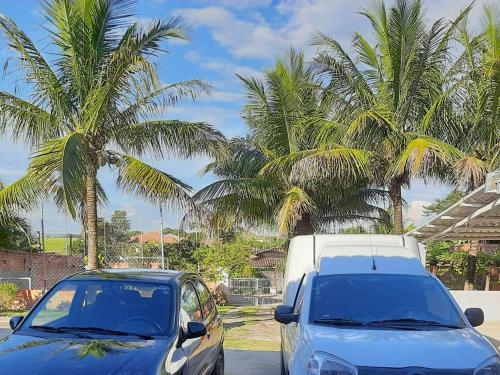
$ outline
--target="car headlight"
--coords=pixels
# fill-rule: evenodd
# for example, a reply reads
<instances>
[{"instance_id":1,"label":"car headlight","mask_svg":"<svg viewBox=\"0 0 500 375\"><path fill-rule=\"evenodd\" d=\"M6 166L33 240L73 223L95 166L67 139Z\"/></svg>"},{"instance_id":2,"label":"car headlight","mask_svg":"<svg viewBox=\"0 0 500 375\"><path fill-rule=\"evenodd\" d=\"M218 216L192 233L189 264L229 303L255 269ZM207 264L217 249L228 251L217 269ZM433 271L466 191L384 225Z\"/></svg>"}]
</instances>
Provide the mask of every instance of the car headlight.
<instances>
[{"instance_id":1,"label":"car headlight","mask_svg":"<svg viewBox=\"0 0 500 375\"><path fill-rule=\"evenodd\" d=\"M473 374L474 375L496 375L500 374L500 356L498 355L494 355L496 356L491 357L485 361L480 364L475 370Z\"/></svg>"},{"instance_id":2,"label":"car headlight","mask_svg":"<svg viewBox=\"0 0 500 375\"><path fill-rule=\"evenodd\" d=\"M306 368L306 375L357 375L358 373L356 367L345 361L339 358L329 354L321 352L315 352L309 359Z\"/></svg>"}]
</instances>

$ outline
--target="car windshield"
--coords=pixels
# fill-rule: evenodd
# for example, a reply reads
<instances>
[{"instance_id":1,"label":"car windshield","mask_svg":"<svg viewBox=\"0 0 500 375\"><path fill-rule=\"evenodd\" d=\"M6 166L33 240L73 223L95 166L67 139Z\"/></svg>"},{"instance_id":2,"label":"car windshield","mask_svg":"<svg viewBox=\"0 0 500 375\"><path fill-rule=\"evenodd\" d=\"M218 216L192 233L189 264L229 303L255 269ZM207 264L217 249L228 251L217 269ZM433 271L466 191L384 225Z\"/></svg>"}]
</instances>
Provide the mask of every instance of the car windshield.
<instances>
[{"instance_id":1,"label":"car windshield","mask_svg":"<svg viewBox=\"0 0 500 375\"><path fill-rule=\"evenodd\" d=\"M461 315L441 285L433 278L429 276L385 275L361 274L357 275L335 275L319 276L314 279L312 292L311 309L311 322L339 325L356 325L407 326L463 328L464 324Z\"/></svg>"},{"instance_id":2,"label":"car windshield","mask_svg":"<svg viewBox=\"0 0 500 375\"><path fill-rule=\"evenodd\" d=\"M34 331L72 333L84 333L131 335L168 335L173 317L172 298L172 287L166 284L120 280L67 280L60 283L49 292L26 319L20 328L20 332Z\"/></svg>"}]
</instances>

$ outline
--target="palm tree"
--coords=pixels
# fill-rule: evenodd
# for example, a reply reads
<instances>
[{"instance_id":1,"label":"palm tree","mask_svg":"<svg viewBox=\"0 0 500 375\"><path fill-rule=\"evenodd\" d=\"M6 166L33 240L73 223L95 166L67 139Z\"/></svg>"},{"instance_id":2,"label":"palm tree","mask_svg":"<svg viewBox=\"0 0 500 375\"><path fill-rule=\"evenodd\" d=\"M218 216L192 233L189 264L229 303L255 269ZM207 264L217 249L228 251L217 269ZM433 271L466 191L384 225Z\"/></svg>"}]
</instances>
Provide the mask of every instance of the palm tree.
<instances>
[{"instance_id":1,"label":"palm tree","mask_svg":"<svg viewBox=\"0 0 500 375\"><path fill-rule=\"evenodd\" d=\"M194 196L211 212L212 224L218 227L230 226L235 222L257 225L270 225L276 222L280 233L310 234L317 228L336 222L342 222L367 218L376 220L385 213L375 205L384 192L367 188L369 155L359 150L342 147L332 143L319 146L315 143L317 130L330 118L332 105L329 97L324 95L323 88L311 69L306 65L302 54L291 50L287 58L278 60L273 69L266 72L263 79L253 77L249 78L240 77L246 91L247 103L243 111L243 116L250 129L250 135L244 139L232 139L228 154L209 165L206 170L214 173L220 180L204 188ZM325 178L320 186L315 179L318 174ZM324 164L334 167L325 171ZM296 179L297 174L306 178Z\"/></svg>"},{"instance_id":2,"label":"palm tree","mask_svg":"<svg viewBox=\"0 0 500 375\"><path fill-rule=\"evenodd\" d=\"M449 143L460 150L461 154L448 173L449 178L455 187L470 192L479 188L484 182L486 173L500 169L500 29L499 16L494 7L485 5L483 15L482 30L476 35L471 35L468 30L467 19L461 22L456 38L463 50L446 74L451 84L435 104L436 110L450 114L448 123L435 127L435 132L443 137ZM478 241L471 241L467 264L465 289L473 289L475 280L477 258L477 254L480 248Z\"/></svg>"},{"instance_id":3,"label":"palm tree","mask_svg":"<svg viewBox=\"0 0 500 375\"><path fill-rule=\"evenodd\" d=\"M23 31L11 20L4 16L0 17L0 30L9 46L15 53L18 69L29 90L29 99L24 99L7 92L0 92L1 131L10 127L14 139L22 139L34 149L27 173L0 193L0 207L14 206L27 209L44 197L53 197L59 206L75 217L81 215L88 234L88 266L95 269L97 245L96 238L97 204L106 202L106 195L97 180L97 171L105 165L117 171L119 188L143 197L156 204L165 203L173 207L188 208L193 204L189 194L189 186L174 177L137 159L147 153L160 157L171 155L187 157L200 153L215 152L223 142L223 136L207 124L163 119L164 110L184 98L195 98L209 89L206 83L196 80L163 85L158 78L154 59L164 50L160 44L170 39L186 39L179 17L166 22L154 21L145 25L134 22L132 8L135 2L130 0L51 0L43 3L43 9L49 24L51 60L47 60Z\"/></svg>"},{"instance_id":4,"label":"palm tree","mask_svg":"<svg viewBox=\"0 0 500 375\"><path fill-rule=\"evenodd\" d=\"M373 162L374 177L378 184L388 188L394 219L394 233L403 233L403 210L402 189L409 186L413 175L425 178L443 176L443 169L450 166L460 155L459 151L445 142L433 136L432 125L447 115L435 110L435 104L442 94L445 81L444 72L449 54L449 44L459 23L471 8L464 9L454 22L446 23L442 18L429 27L424 23L421 0L395 0L392 8L386 9L384 2L379 2L374 11L364 10L360 13L370 21L376 42L373 46L362 35L355 33L353 39L354 57L350 57L338 42L325 35L319 34L314 43L322 48L315 58L317 70L327 81L327 91L334 101L335 115L330 122L325 122L320 134L320 142L334 142L371 151L374 157Z\"/></svg>"},{"instance_id":5,"label":"palm tree","mask_svg":"<svg viewBox=\"0 0 500 375\"><path fill-rule=\"evenodd\" d=\"M496 12L494 7L485 5L482 26L482 30L476 35L471 35L468 30L466 19L461 23L457 38L463 50L448 72L449 79L452 83L445 94L447 99L439 103L443 106L449 105L453 108L451 119L454 125L435 129L446 136L446 141L462 151L462 157L452 166L452 178L455 186L469 191L473 191L483 184L486 174L500 168L500 26L498 8Z\"/></svg>"},{"instance_id":6,"label":"palm tree","mask_svg":"<svg viewBox=\"0 0 500 375\"><path fill-rule=\"evenodd\" d=\"M4 210L0 210L0 248L12 250L22 250L27 251L31 246L30 239L30 227L27 221L17 211ZM4 186L0 181L0 191Z\"/></svg>"}]
</instances>

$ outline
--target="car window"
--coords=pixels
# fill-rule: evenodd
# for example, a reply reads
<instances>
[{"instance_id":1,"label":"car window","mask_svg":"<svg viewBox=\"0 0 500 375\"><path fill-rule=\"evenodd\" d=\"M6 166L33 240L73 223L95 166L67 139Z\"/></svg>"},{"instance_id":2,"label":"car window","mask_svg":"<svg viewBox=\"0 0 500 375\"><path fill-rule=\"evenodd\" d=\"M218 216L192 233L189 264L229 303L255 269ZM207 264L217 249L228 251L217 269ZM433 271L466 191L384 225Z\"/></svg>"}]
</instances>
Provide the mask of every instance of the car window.
<instances>
[{"instance_id":1,"label":"car window","mask_svg":"<svg viewBox=\"0 0 500 375\"><path fill-rule=\"evenodd\" d=\"M32 325L44 325L56 321L69 315L71 305L73 301L76 292L77 286L76 284L67 284L48 297L48 298L36 315L32 322Z\"/></svg>"},{"instance_id":2,"label":"car window","mask_svg":"<svg viewBox=\"0 0 500 375\"><path fill-rule=\"evenodd\" d=\"M189 281L182 286L181 292L180 311L181 325L183 328L187 328L187 322L193 321L202 322L203 318L200 305L195 289L194 285Z\"/></svg>"},{"instance_id":3,"label":"car window","mask_svg":"<svg viewBox=\"0 0 500 375\"><path fill-rule=\"evenodd\" d=\"M173 308L172 287L166 284L123 280L67 280L60 283L53 288L48 293L27 317L19 331L34 329L29 326L44 326L53 328L70 327L74 329L96 328L148 335L168 335L173 327Z\"/></svg>"},{"instance_id":4,"label":"car window","mask_svg":"<svg viewBox=\"0 0 500 375\"><path fill-rule=\"evenodd\" d=\"M294 313L300 314L301 310L302 310L304 295L304 283L305 275L304 275L301 280L297 293L294 304Z\"/></svg>"},{"instance_id":5,"label":"car window","mask_svg":"<svg viewBox=\"0 0 500 375\"><path fill-rule=\"evenodd\" d=\"M207 288L198 280L195 281L196 290L197 290L202 309L203 317L205 318L209 316L215 309L215 303L211 294Z\"/></svg>"}]
</instances>

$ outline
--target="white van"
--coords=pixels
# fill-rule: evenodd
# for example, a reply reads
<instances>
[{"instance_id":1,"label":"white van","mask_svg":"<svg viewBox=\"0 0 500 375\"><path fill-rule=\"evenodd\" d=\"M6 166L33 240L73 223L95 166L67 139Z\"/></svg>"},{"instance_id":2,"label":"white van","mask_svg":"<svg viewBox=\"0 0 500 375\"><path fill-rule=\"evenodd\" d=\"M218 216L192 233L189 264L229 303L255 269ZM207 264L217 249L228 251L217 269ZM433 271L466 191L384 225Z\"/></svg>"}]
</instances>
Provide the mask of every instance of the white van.
<instances>
[{"instance_id":1,"label":"white van","mask_svg":"<svg viewBox=\"0 0 500 375\"><path fill-rule=\"evenodd\" d=\"M425 270L425 248L410 237L389 235L312 235L295 237L290 244L285 276L284 303L275 309L275 319L281 323L282 361L282 374L299 375L467 375L500 375L500 358L496 349L472 327L483 323L484 317L482 311L476 308L467 309L464 314L440 281Z\"/></svg>"}]
</instances>

